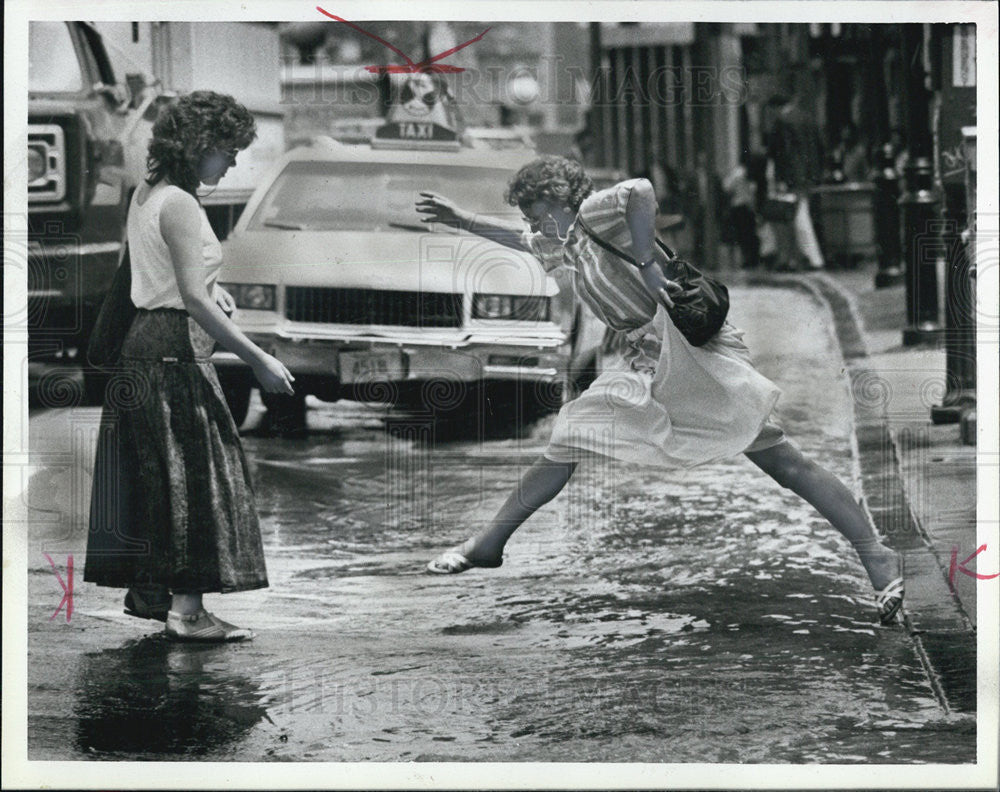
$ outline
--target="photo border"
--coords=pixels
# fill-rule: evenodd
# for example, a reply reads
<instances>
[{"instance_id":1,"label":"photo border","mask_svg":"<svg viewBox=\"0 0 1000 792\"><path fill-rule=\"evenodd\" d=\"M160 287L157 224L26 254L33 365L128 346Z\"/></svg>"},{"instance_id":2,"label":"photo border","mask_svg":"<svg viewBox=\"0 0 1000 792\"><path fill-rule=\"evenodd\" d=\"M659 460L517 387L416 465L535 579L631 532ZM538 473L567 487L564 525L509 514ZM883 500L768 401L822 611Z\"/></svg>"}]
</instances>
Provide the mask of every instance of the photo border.
<instances>
[{"instance_id":1,"label":"photo border","mask_svg":"<svg viewBox=\"0 0 1000 792\"><path fill-rule=\"evenodd\" d=\"M554 789L673 788L727 789L922 788L989 788L997 785L998 673L997 625L1000 621L1000 586L981 586L978 613L978 641L977 761L975 765L773 765L566 763L367 763L115 762L113 777L103 762L27 761L27 674L27 538L7 526L26 522L20 497L27 454L28 418L25 375L26 334L4 334L3 781L5 787L101 788L111 784L136 788L244 788ZM389 3L327 0L318 4L351 20L404 19L593 21L844 22L975 22L977 26L978 213L981 220L997 219L997 6L996 2L830 2L823 0L728 2L578 2L574 0ZM4 192L5 234L20 231L18 217L26 223L26 176L20 167L26 138L27 107L26 84L28 19L165 20L241 21L321 21L314 2L79 2L18 0L4 4L5 142ZM977 341L978 366L979 459L997 446L997 337L981 332ZM986 531L997 524L997 465L980 465L978 487L979 542L989 544L988 564L997 569L999 537ZM26 271L4 264L5 316L12 316L26 301ZM979 300L988 303L997 296L979 293ZM998 228L979 228L982 233L998 232Z\"/></svg>"}]
</instances>

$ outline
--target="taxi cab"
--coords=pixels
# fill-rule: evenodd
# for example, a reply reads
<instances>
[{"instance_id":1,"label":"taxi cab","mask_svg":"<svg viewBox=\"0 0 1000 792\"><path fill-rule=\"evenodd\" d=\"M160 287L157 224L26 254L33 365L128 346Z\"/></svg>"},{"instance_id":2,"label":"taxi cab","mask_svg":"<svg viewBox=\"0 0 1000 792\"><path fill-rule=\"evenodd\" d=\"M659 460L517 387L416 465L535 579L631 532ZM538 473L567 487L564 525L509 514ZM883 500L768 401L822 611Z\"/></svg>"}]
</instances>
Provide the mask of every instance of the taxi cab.
<instances>
[{"instance_id":1,"label":"taxi cab","mask_svg":"<svg viewBox=\"0 0 1000 792\"><path fill-rule=\"evenodd\" d=\"M497 151L462 146L447 107L440 112L414 116L392 110L370 143L350 145L324 136L288 152L258 186L226 243L220 283L234 296L238 310L234 320L253 341L282 361L295 376L296 397L261 396L270 410L304 410L304 396L417 406L434 413L467 408L472 397L494 394L501 410L521 410L524 416L559 407L570 369L574 307L532 256L448 227L424 224L414 207L421 191L441 193L468 209L495 216L513 216L503 197L510 176L529 158L524 151ZM214 358L236 422L245 420L253 380L247 367L234 355L222 352Z\"/></svg>"}]
</instances>

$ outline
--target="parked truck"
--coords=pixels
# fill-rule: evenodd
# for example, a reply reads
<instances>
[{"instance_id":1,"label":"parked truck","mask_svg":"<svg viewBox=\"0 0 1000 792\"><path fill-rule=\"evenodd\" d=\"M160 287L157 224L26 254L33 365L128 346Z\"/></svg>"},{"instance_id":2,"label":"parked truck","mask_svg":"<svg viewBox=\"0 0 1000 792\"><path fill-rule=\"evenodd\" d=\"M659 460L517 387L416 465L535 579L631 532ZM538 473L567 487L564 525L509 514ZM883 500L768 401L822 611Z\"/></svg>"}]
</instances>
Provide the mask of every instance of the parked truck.
<instances>
[{"instance_id":1,"label":"parked truck","mask_svg":"<svg viewBox=\"0 0 1000 792\"><path fill-rule=\"evenodd\" d=\"M29 111L27 140L29 265L28 283L29 353L32 360L71 360L79 357L121 257L125 218L130 197L143 172L146 141L164 95L155 86L136 79L129 86L114 69L99 33L85 22L36 21L29 24Z\"/></svg>"},{"instance_id":2,"label":"parked truck","mask_svg":"<svg viewBox=\"0 0 1000 792\"><path fill-rule=\"evenodd\" d=\"M161 104L178 94L203 87L231 93L250 107L258 121L258 137L238 171L201 199L217 233L223 239L237 219L259 176L285 149L279 85L278 31L273 23L124 22L34 21L29 23L29 108L27 149L29 260L28 291L29 355L32 364L82 363L82 351L122 254L127 212L132 193L145 175L148 140ZM89 399L98 399L101 381L84 368L84 381Z\"/></svg>"}]
</instances>

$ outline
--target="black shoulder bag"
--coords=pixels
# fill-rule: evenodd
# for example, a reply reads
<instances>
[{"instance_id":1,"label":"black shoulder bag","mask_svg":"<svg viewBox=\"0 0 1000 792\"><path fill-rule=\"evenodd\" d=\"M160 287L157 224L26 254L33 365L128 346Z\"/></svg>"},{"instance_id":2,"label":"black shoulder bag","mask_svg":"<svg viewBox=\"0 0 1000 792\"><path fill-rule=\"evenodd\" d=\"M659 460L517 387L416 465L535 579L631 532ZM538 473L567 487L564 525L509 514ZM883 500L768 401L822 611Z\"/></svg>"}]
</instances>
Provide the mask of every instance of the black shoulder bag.
<instances>
[{"instance_id":1,"label":"black shoulder bag","mask_svg":"<svg viewBox=\"0 0 1000 792\"><path fill-rule=\"evenodd\" d=\"M672 296L673 306L666 309L675 326L692 346L702 346L712 339L724 325L729 309L729 299L727 287L719 281L704 274L687 261L676 257L673 251L658 237L656 243L667 257L667 262L660 265L665 277L679 284L683 292ZM589 228L579 215L576 222L598 246L637 266L633 257L602 239Z\"/></svg>"},{"instance_id":2,"label":"black shoulder bag","mask_svg":"<svg viewBox=\"0 0 1000 792\"><path fill-rule=\"evenodd\" d=\"M137 309L131 298L131 269L129 247L125 243L122 260L112 280L111 287L103 302L88 341L87 356L88 363L95 368L107 368L116 365L120 357L122 345L136 315Z\"/></svg>"}]
</instances>

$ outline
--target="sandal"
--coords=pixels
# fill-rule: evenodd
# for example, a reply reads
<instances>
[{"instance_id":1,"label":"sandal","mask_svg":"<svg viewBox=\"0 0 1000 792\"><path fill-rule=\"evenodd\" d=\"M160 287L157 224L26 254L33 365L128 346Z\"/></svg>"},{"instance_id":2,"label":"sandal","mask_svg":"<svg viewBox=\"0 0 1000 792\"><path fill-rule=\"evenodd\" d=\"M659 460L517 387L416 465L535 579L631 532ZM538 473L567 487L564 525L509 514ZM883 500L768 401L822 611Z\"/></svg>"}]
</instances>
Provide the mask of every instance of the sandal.
<instances>
[{"instance_id":1,"label":"sandal","mask_svg":"<svg viewBox=\"0 0 1000 792\"><path fill-rule=\"evenodd\" d=\"M904 581L902 577L897 577L881 590L875 592L875 602L878 609L880 623L885 626L895 623L903 601L904 591Z\"/></svg>"},{"instance_id":2,"label":"sandal","mask_svg":"<svg viewBox=\"0 0 1000 792\"><path fill-rule=\"evenodd\" d=\"M434 574L458 574L473 568L499 568L502 564L502 560L486 562L473 561L456 549L450 549L427 564L427 571Z\"/></svg>"},{"instance_id":3,"label":"sandal","mask_svg":"<svg viewBox=\"0 0 1000 792\"><path fill-rule=\"evenodd\" d=\"M162 621L166 621L172 598L166 586L138 586L128 589L124 599L124 613L134 617Z\"/></svg>"},{"instance_id":4,"label":"sandal","mask_svg":"<svg viewBox=\"0 0 1000 792\"><path fill-rule=\"evenodd\" d=\"M165 634L169 639L185 642L199 642L216 643L252 640L256 636L251 630L237 627L222 620L201 608L197 613L188 615L169 611L166 620Z\"/></svg>"}]
</instances>

